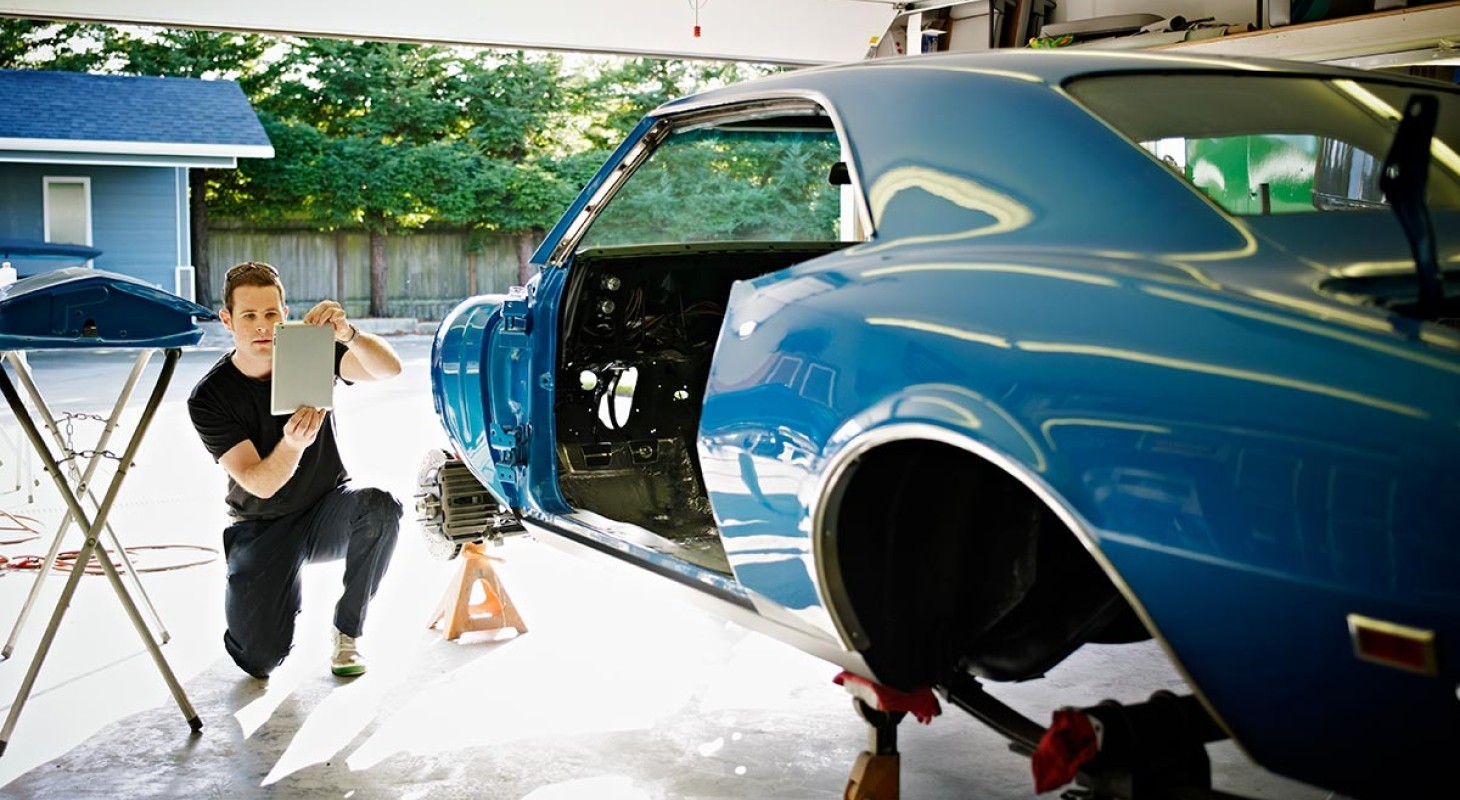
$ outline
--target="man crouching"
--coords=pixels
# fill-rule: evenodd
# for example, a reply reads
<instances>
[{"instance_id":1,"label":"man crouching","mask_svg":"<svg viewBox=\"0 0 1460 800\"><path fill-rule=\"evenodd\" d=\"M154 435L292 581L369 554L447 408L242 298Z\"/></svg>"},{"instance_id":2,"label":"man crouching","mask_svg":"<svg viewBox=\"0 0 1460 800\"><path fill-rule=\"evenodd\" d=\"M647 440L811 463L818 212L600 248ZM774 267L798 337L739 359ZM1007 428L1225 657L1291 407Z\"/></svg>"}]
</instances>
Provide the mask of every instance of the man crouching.
<instances>
[{"instance_id":1,"label":"man crouching","mask_svg":"<svg viewBox=\"0 0 1460 800\"><path fill-rule=\"evenodd\" d=\"M245 672L262 679L283 661L292 647L295 619L301 604L301 568L308 563L345 558L344 590L335 608L331 671L338 676L358 676L367 668L357 648L368 607L387 568L396 543L402 506L388 491L351 486L337 447L334 413L304 406L290 415L273 416L270 405L274 325L289 316L278 270L261 262L243 262L228 269L221 320L232 335L235 349L217 362L194 388L188 402L191 420L204 445L228 475L227 502L232 523L222 533L227 568L225 649ZM357 330L338 303L326 299L307 311L302 322L334 328L334 373L346 383L394 378L402 369L398 356L382 338Z\"/></svg>"}]
</instances>

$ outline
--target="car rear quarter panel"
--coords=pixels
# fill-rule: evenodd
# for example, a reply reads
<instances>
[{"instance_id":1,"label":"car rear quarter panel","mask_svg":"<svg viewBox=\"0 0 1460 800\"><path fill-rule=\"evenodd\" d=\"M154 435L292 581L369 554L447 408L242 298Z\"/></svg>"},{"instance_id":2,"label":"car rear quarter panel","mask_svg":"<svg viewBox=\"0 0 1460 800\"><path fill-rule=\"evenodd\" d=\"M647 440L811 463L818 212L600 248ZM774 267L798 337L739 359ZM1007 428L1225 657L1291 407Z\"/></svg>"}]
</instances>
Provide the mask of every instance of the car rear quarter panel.
<instances>
[{"instance_id":1,"label":"car rear quarter panel","mask_svg":"<svg viewBox=\"0 0 1460 800\"><path fill-rule=\"evenodd\" d=\"M898 256L855 248L784 272L736 285L710 377L700 434L706 483L738 578L753 593L814 620L830 606L817 579L814 514L827 464L871 431L901 422L927 424L982 444L1050 491L1144 609L1178 659L1246 748L1274 769L1328 782L1336 758L1354 759L1337 770L1360 786L1365 766L1405 762L1455 746L1460 720L1453 661L1432 678L1358 661L1347 636L1346 615L1356 613L1435 631L1442 643L1460 640L1460 547L1455 532L1460 500L1449 465L1460 448L1460 355L1416 337L1356 328L1130 264L1114 270L1095 260L970 259L948 249ZM1336 732L1333 703L1340 697L1347 722Z\"/></svg>"},{"instance_id":2,"label":"car rear quarter panel","mask_svg":"<svg viewBox=\"0 0 1460 800\"><path fill-rule=\"evenodd\" d=\"M877 233L874 241L893 249L985 240L996 235L1001 241L1066 247L1082 252L1178 252L1231 250L1245 246L1244 237L1203 198L1156 161L1054 88L1034 80L929 67L904 66L857 74L831 72L818 77L815 86L833 99Z\"/></svg>"}]
</instances>

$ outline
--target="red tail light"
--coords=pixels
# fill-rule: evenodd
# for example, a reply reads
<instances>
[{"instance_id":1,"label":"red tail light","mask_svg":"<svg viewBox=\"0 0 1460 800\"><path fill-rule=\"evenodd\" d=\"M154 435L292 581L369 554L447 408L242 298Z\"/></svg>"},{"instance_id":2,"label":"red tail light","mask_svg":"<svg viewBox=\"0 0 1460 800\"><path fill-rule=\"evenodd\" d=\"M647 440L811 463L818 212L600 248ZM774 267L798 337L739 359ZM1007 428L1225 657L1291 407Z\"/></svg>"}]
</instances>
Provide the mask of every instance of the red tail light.
<instances>
[{"instance_id":1,"label":"red tail light","mask_svg":"<svg viewBox=\"0 0 1460 800\"><path fill-rule=\"evenodd\" d=\"M1438 673L1434 632L1350 613L1347 620L1356 655L1360 659L1406 670L1433 677Z\"/></svg>"}]
</instances>

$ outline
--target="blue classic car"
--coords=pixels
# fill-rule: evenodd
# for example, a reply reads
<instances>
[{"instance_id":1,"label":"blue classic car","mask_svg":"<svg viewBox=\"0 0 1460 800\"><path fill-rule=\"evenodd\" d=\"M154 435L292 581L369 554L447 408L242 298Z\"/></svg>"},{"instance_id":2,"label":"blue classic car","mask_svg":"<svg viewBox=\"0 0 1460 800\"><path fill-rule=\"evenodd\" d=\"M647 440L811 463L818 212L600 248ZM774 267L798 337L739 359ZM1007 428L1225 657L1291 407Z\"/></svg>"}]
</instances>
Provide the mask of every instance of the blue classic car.
<instances>
[{"instance_id":1,"label":"blue classic car","mask_svg":"<svg viewBox=\"0 0 1460 800\"><path fill-rule=\"evenodd\" d=\"M1133 54L1020 52L917 57L791 72L674 101L647 115L539 246L529 286L464 301L439 328L431 363L436 408L463 466L534 535L629 561L692 588L734 618L890 689L935 689L1032 751L1045 729L986 698L978 682L1036 679L1086 643L1158 639L1196 692L1180 713L1201 718L1188 727L1151 728L1133 711L1134 736L1194 745L1228 735L1266 769L1357 797L1406 796L1438 786L1460 746L1460 485L1448 469L1460 452L1460 92L1439 82L1305 65ZM1141 755L1110 768L1161 780ZM1102 786L1100 759L1081 767L1081 780ZM1135 791L1112 779L1101 797Z\"/></svg>"}]
</instances>

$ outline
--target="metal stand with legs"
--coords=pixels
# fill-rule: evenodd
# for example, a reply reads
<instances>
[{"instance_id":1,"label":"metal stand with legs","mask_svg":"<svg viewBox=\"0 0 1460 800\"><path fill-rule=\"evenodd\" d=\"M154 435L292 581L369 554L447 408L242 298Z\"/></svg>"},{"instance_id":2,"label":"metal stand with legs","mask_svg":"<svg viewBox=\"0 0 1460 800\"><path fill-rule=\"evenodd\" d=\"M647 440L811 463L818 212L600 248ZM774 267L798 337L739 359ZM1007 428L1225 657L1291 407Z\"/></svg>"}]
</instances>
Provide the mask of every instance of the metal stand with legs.
<instances>
[{"instance_id":1,"label":"metal stand with legs","mask_svg":"<svg viewBox=\"0 0 1460 800\"><path fill-rule=\"evenodd\" d=\"M78 496L88 498L93 509L99 508L99 503L91 488L91 481L120 418L143 371L156 351L151 348L140 352L92 451L92 455L83 470L77 467L75 458L66 458L67 472ZM58 529L10 635L0 652L0 659L9 659L26 621L56 560L66 533L74 519L68 510ZM37 387L19 351L10 351L4 354L30 399L32 405L61 453L71 455L71 445L61 431ZM104 527L114 550L126 571L156 630L159 643L166 644L171 638L142 585L139 576L110 524L106 523Z\"/></svg>"},{"instance_id":2,"label":"metal stand with legs","mask_svg":"<svg viewBox=\"0 0 1460 800\"><path fill-rule=\"evenodd\" d=\"M158 668L193 731L201 730L202 723L152 636L113 564L98 545L98 538L138 448L160 404L181 353L176 347L166 350L163 366L131 439L93 519L87 514L33 420L28 413L17 390L4 369L0 367L0 389L70 511L71 516L86 533L84 543L80 549L31 665L26 674L0 734L0 756L4 753L19 717L34 686L36 678L83 573L95 557Z\"/></svg>"}]
</instances>

